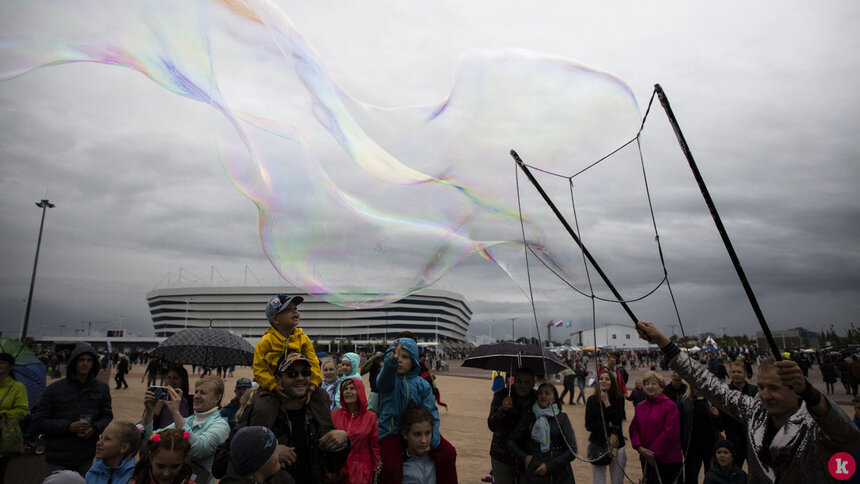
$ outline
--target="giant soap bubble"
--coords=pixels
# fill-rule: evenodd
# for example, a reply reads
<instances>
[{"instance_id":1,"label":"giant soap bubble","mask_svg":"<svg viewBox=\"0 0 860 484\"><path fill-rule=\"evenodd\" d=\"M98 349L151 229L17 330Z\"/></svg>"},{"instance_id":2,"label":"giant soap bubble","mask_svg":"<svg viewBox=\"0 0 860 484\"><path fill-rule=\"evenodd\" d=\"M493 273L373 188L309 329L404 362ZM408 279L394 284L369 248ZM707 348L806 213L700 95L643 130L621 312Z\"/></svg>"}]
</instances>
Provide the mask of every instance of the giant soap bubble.
<instances>
[{"instance_id":1,"label":"giant soap bubble","mask_svg":"<svg viewBox=\"0 0 860 484\"><path fill-rule=\"evenodd\" d=\"M264 0L202 1L55 1L24 0L3 2L0 50L0 78L9 79L38 67L69 62L93 62L131 67L172 92L207 104L227 119L230 133L218 133L225 165L236 186L258 206L261 243L268 258L287 281L334 303L363 308L383 304L430 286L460 261L475 253L498 265L522 285L523 244L562 276L569 279L578 254L540 203L524 203L521 225L514 165L507 153L513 147L536 169L572 174L635 136L642 118L629 86L616 77L565 59L516 50L467 52L462 57L448 97L435 103L411 106L373 106L351 97L327 71L323 60L278 6ZM564 179L554 189L569 190Z\"/></svg>"}]
</instances>

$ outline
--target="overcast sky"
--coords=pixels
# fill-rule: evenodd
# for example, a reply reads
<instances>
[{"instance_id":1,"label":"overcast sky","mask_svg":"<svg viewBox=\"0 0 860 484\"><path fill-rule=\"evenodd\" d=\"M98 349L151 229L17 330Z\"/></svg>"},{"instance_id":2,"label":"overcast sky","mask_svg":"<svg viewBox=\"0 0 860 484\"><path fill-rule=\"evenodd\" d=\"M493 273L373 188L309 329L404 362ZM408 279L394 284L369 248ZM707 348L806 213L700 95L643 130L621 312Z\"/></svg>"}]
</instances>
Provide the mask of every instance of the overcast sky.
<instances>
[{"instance_id":1,"label":"overcast sky","mask_svg":"<svg viewBox=\"0 0 860 484\"><path fill-rule=\"evenodd\" d=\"M850 1L815 4L791 2L628 3L582 2L283 2L279 3L340 87L359 102L388 107L434 104L447 97L466 51L517 48L573 60L626 81L643 115L655 83L660 83L667 93L771 328L849 326L860 308L860 175L857 144L860 66L860 38L856 35L860 6ZM33 204L46 196L57 206L47 213L30 324L31 334L68 334L94 320L96 329L125 326L133 333L152 334L145 292L176 283L180 266L187 284L233 284L255 283L278 284L281 279L264 254L260 240L258 210L229 177L223 159L224 117L206 104L173 94L139 73L125 68L89 63L48 66L0 83L0 323L3 335L18 336L23 319L41 213ZM653 106L641 142L666 266L686 333L721 331L753 334L758 325L662 110ZM603 167L601 175L575 182L586 196L579 214L583 238L626 298L642 295L662 278L636 156L629 162ZM518 336L535 330L526 279L513 280L498 267L475 255L462 261L433 287L462 292L475 312L470 335L510 336L510 318L515 316ZM540 329L550 319L571 320L575 328L591 327L591 301L571 292L538 265L529 265ZM632 306L639 319L655 321L667 330L677 323L665 285L651 297ZM531 210L553 247L567 245L549 211L534 205ZM0 9L0 32L20 32L14 12L31 2L6 2ZM55 36L54 23L67 20L65 12L24 26L29 35ZM630 321L616 305L596 305L596 323ZM504 150L499 165L488 165L486 178L510 180L515 172ZM373 228L349 227L341 237L354 242L374 237ZM292 198L289 189L283 195L290 206L316 206L310 190ZM385 238L390 253L409 252L414 242ZM581 290L588 290L581 265L566 267ZM1 47L0 62L10 62L10 47ZM318 149L324 165L330 149ZM612 296L599 284L598 296ZM350 266L339 277L349 280Z\"/></svg>"}]
</instances>

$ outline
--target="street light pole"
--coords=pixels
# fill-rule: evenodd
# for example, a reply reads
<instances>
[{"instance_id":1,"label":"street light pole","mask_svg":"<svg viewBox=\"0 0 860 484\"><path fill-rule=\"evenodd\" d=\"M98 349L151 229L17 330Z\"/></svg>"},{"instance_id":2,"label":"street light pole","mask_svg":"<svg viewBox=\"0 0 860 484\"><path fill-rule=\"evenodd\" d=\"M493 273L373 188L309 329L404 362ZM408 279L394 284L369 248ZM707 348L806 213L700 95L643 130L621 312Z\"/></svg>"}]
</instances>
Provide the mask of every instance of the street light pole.
<instances>
[{"instance_id":1,"label":"street light pole","mask_svg":"<svg viewBox=\"0 0 860 484\"><path fill-rule=\"evenodd\" d=\"M514 322L519 318L517 317L510 318L510 317L506 319L510 319L512 323L512 335L511 340L512 342L515 341Z\"/></svg>"},{"instance_id":2,"label":"street light pole","mask_svg":"<svg viewBox=\"0 0 860 484\"><path fill-rule=\"evenodd\" d=\"M22 342L25 340L27 333L30 314L36 274L42 237L45 218L47 208L55 208L54 204L50 203L48 199L44 199L34 204L42 209L41 221L35 257L29 292L23 325L20 339Z\"/></svg>"}]
</instances>

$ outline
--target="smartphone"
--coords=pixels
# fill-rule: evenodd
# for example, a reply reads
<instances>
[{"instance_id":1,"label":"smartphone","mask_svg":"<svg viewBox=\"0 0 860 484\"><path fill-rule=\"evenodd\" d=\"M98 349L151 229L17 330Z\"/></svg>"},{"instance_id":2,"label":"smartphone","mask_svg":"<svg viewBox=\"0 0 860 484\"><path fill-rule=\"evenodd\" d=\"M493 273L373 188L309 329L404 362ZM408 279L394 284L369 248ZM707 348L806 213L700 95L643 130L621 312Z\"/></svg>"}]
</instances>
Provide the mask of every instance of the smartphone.
<instances>
[{"instance_id":1,"label":"smartphone","mask_svg":"<svg viewBox=\"0 0 860 484\"><path fill-rule=\"evenodd\" d=\"M147 388L154 393L156 400L170 400L170 398L167 387L163 386L152 386Z\"/></svg>"}]
</instances>

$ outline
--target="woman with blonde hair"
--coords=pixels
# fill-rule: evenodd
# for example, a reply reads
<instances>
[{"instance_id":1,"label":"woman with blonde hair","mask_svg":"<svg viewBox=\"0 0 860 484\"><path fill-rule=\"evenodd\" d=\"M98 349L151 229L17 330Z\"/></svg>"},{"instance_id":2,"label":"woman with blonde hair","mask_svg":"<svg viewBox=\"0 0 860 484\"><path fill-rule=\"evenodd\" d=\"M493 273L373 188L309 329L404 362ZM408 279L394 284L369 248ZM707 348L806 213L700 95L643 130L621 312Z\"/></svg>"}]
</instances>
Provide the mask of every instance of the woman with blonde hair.
<instances>
[{"instance_id":1,"label":"woman with blonde hair","mask_svg":"<svg viewBox=\"0 0 860 484\"><path fill-rule=\"evenodd\" d=\"M598 374L597 384L593 395L589 397L586 404L585 421L585 427L590 432L588 452L588 459L592 461L593 482L599 484L605 484L607 465L609 468L612 484L621 484L624 479L624 469L626 462L625 440L623 434L623 421L626 420L625 401L617 383L611 372L603 368Z\"/></svg>"},{"instance_id":2,"label":"woman with blonde hair","mask_svg":"<svg viewBox=\"0 0 860 484\"><path fill-rule=\"evenodd\" d=\"M188 455L192 463L200 466L207 472L211 474L215 451L220 444L226 440L230 432L228 421L219 412L219 408L224 392L224 381L218 376L206 376L196 382L193 404L193 413L187 417L183 417L179 410L182 397L181 392L167 386L169 399L165 401L165 406L172 414L174 418L174 423L167 427L187 431L189 435L190 450ZM148 439L153 433L153 412L156 402L156 394L147 388L145 396L145 410L142 422L145 428L144 438ZM208 480L200 479L199 484L205 484ZM154 432L159 433L163 428Z\"/></svg>"},{"instance_id":3,"label":"woman with blonde hair","mask_svg":"<svg viewBox=\"0 0 860 484\"><path fill-rule=\"evenodd\" d=\"M683 458L681 448L680 415L676 404L662 393L665 383L663 376L654 371L647 371L642 378L647 398L636 406L634 416L629 428L631 444L639 453L647 483L653 484L674 482L681 468Z\"/></svg>"}]
</instances>

